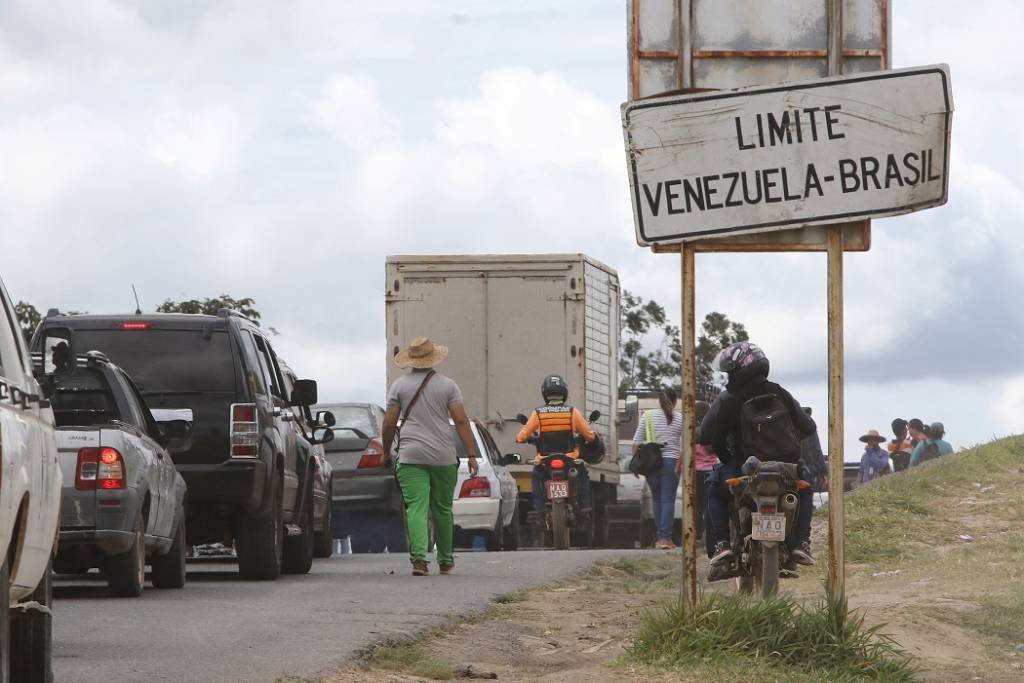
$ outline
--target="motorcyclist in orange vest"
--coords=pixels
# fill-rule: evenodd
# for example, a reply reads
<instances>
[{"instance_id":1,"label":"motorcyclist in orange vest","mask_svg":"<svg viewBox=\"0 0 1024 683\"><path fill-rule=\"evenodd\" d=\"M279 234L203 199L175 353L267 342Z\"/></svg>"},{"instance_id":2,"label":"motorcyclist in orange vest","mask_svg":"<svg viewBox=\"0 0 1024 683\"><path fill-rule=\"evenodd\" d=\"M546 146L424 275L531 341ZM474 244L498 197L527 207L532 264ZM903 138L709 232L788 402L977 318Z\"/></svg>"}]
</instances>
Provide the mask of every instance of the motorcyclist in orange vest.
<instances>
[{"instance_id":1,"label":"motorcyclist in orange vest","mask_svg":"<svg viewBox=\"0 0 1024 683\"><path fill-rule=\"evenodd\" d=\"M597 439L597 435L577 409L567 405L568 387L564 379L557 375L552 375L545 378L540 391L546 404L534 410L516 437L516 442L523 443L532 437L536 437L537 454L535 458L532 476L532 493L533 512L528 516L532 523L542 519L546 503L542 471L537 465L550 453L563 453L575 459L577 466L577 502L584 519L592 513L592 500L588 473L585 463L580 459L576 439L577 433L587 443L592 443Z\"/></svg>"}]
</instances>

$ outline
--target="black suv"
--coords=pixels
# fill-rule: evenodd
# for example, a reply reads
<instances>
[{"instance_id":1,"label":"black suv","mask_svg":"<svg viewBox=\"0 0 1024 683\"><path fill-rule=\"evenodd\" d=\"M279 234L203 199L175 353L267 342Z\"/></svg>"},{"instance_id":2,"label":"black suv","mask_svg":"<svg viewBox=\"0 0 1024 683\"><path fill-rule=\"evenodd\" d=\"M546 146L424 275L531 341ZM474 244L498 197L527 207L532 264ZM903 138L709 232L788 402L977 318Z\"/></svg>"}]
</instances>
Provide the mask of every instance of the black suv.
<instances>
[{"instance_id":1,"label":"black suv","mask_svg":"<svg viewBox=\"0 0 1024 683\"><path fill-rule=\"evenodd\" d=\"M306 573L311 563L309 535L315 534L303 509L311 503L315 465L306 450L297 446L300 429L295 410L305 411L307 424L320 424L307 413L316 400L316 382L300 379L288 396L277 356L259 327L239 314L222 309L217 315L163 314L118 316L48 314L33 336L32 349L39 352L52 338L66 339L74 354L97 349L130 374L158 419L187 419L193 424L190 440L171 451L172 459L188 486L189 501L187 531L189 545L234 541L242 577L270 581L283 572ZM329 429L320 429L316 435L305 435L311 442L324 442L334 436Z\"/></svg>"}]
</instances>

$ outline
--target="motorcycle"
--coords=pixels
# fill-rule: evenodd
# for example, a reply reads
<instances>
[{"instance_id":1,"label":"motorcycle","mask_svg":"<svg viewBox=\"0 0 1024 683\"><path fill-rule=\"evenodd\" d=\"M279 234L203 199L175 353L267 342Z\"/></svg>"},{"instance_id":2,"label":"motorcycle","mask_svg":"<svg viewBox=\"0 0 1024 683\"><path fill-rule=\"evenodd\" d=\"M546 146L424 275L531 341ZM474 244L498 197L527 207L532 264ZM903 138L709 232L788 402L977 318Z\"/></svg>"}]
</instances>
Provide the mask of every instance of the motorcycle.
<instances>
[{"instance_id":1,"label":"motorcycle","mask_svg":"<svg viewBox=\"0 0 1024 683\"><path fill-rule=\"evenodd\" d=\"M553 452L546 455L536 466L540 468L547 501L544 517L545 533L550 533L553 547L558 550L564 550L570 548L570 531L578 531L582 533L583 546L592 547L594 538L594 521L592 515L585 518L581 513L578 501L578 480L581 469L586 469L586 464L581 460L577 462L574 458L564 453ZM595 410L590 415L588 420L591 424L600 418L600 412ZM515 419L523 425L527 422L526 415L519 414ZM532 436L526 443L536 445L537 439Z\"/></svg>"},{"instance_id":2,"label":"motorcycle","mask_svg":"<svg viewBox=\"0 0 1024 683\"><path fill-rule=\"evenodd\" d=\"M735 557L733 570L740 592L750 593L755 592L766 598L776 594L779 578L792 578L798 575L789 569L788 542L795 532L799 502L797 491L811 487L810 483L798 478L798 465L774 461L761 461L751 456L742 467L743 476L725 480L734 496L731 506L732 521L730 534Z\"/></svg>"}]
</instances>

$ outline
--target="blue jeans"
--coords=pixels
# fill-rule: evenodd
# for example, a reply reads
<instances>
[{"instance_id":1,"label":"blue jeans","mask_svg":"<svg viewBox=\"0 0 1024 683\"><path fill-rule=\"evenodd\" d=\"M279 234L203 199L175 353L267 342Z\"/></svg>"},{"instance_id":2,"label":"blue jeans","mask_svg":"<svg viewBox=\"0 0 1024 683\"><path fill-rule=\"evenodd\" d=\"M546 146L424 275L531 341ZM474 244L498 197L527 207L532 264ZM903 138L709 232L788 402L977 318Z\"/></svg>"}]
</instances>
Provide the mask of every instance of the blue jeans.
<instances>
[{"instance_id":1,"label":"blue jeans","mask_svg":"<svg viewBox=\"0 0 1024 683\"><path fill-rule=\"evenodd\" d=\"M733 498L732 492L725 483L727 479L741 476L741 464L729 462L715 465L707 480L709 489L708 493L707 512L708 532L706 536L708 555L712 556L713 546L719 542L730 543L729 528L730 519L729 506ZM799 508L794 532L788 540L789 547L793 548L810 539L811 526L813 511L813 488L798 490ZM798 476L803 477L801 465L798 469Z\"/></svg>"},{"instance_id":2,"label":"blue jeans","mask_svg":"<svg viewBox=\"0 0 1024 683\"><path fill-rule=\"evenodd\" d=\"M546 488L542 476L542 468L535 465L532 474L531 494L534 512L544 513L547 500ZM582 509L592 508L592 497L589 477L586 465L579 465L577 469L576 486L578 506Z\"/></svg>"},{"instance_id":3,"label":"blue jeans","mask_svg":"<svg viewBox=\"0 0 1024 683\"><path fill-rule=\"evenodd\" d=\"M674 458L663 458L660 471L653 474L645 475L652 498L652 513L655 524L657 539L673 539L675 501L680 479L675 470L678 460Z\"/></svg>"}]
</instances>

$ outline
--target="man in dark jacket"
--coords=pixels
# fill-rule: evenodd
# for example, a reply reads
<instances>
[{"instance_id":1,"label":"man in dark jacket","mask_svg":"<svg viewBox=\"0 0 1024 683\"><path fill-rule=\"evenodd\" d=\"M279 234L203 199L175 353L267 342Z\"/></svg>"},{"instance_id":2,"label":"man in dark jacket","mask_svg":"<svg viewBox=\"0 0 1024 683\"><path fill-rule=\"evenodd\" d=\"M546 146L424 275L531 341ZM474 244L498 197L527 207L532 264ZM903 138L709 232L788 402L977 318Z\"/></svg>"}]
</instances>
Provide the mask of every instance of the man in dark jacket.
<instances>
[{"instance_id":1,"label":"man in dark jacket","mask_svg":"<svg viewBox=\"0 0 1024 683\"><path fill-rule=\"evenodd\" d=\"M725 480L743 475L741 468L748 457L760 454L743 452L741 409L750 398L773 393L786 408L799 441L816 433L816 426L797 401L781 386L767 379L770 367L767 357L759 347L748 342L739 342L724 349L715 360L714 367L729 376L726 390L716 400L701 426L702 441L708 439L722 462L709 476L708 519L713 544L710 554L712 566L708 579L725 578L719 570L731 563L734 553L729 542L729 505L733 496ZM813 492L810 488L799 490L799 510L796 528L790 539L789 558L798 564L813 565L814 560L810 544L810 529L813 510ZM801 457L797 440L789 462L798 463Z\"/></svg>"}]
</instances>

